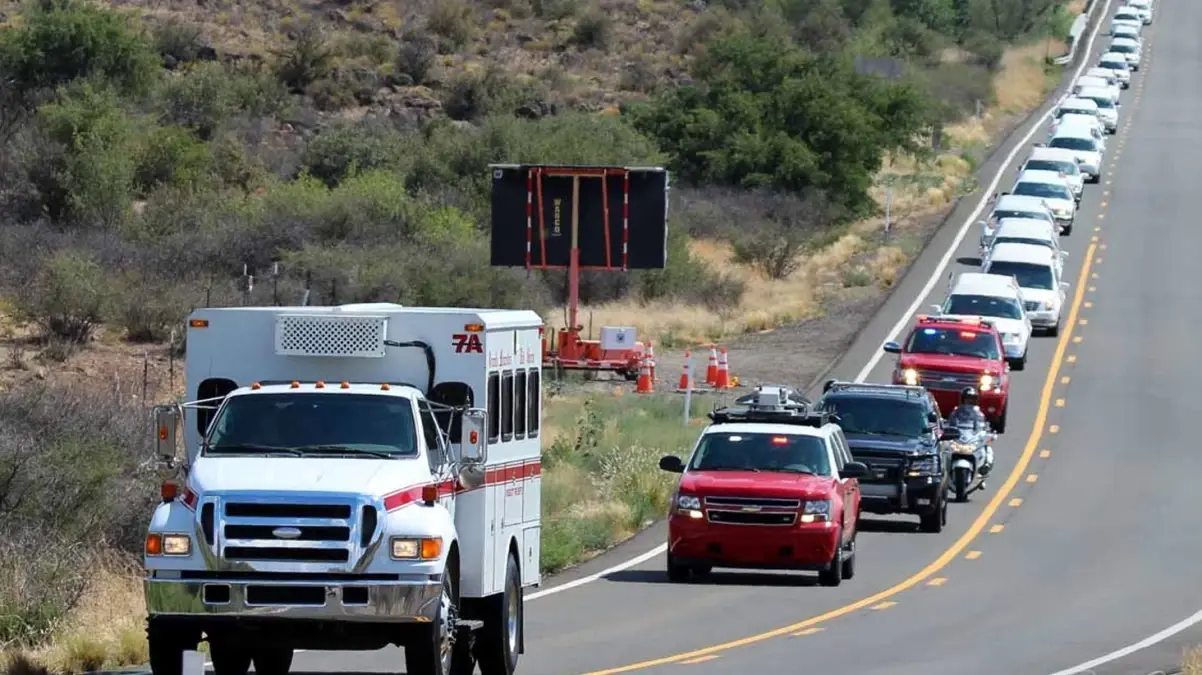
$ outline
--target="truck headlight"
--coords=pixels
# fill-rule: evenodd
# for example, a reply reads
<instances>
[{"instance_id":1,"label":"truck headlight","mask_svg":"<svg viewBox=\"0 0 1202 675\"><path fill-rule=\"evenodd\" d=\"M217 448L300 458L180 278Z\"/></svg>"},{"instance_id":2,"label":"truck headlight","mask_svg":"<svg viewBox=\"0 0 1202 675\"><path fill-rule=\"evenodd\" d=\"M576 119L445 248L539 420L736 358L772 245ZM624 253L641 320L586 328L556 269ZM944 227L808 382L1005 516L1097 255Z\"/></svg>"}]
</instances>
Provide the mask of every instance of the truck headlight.
<instances>
[{"instance_id":1,"label":"truck headlight","mask_svg":"<svg viewBox=\"0 0 1202 675\"><path fill-rule=\"evenodd\" d=\"M819 501L809 501L805 503L801 519L801 523L825 522L829 521L832 505L831 500L821 500Z\"/></svg>"},{"instance_id":2,"label":"truck headlight","mask_svg":"<svg viewBox=\"0 0 1202 675\"><path fill-rule=\"evenodd\" d=\"M1041 309L1045 311L1050 311L1054 309L1053 301L1049 300L1046 300L1041 303Z\"/></svg>"},{"instance_id":3,"label":"truck headlight","mask_svg":"<svg viewBox=\"0 0 1202 675\"><path fill-rule=\"evenodd\" d=\"M432 560L440 557L442 549L442 539L438 537L391 537L390 542L390 555L395 560Z\"/></svg>"},{"instance_id":4,"label":"truck headlight","mask_svg":"<svg viewBox=\"0 0 1202 675\"><path fill-rule=\"evenodd\" d=\"M145 542L145 553L149 556L186 556L191 554L191 539L188 535L180 533L149 533Z\"/></svg>"},{"instance_id":5,"label":"truck headlight","mask_svg":"<svg viewBox=\"0 0 1202 675\"><path fill-rule=\"evenodd\" d=\"M912 386L917 386L919 382L919 376L917 370L909 368L902 371L902 378L905 385Z\"/></svg>"},{"instance_id":6,"label":"truck headlight","mask_svg":"<svg viewBox=\"0 0 1202 675\"><path fill-rule=\"evenodd\" d=\"M677 514L693 519L699 519L703 518L703 514L701 510L701 498L693 495L681 494L677 493L674 497L673 502L673 511Z\"/></svg>"},{"instance_id":7,"label":"truck headlight","mask_svg":"<svg viewBox=\"0 0 1202 675\"><path fill-rule=\"evenodd\" d=\"M1003 333L1003 343L1017 344L1021 342L1021 335L1018 333Z\"/></svg>"},{"instance_id":8,"label":"truck headlight","mask_svg":"<svg viewBox=\"0 0 1202 675\"><path fill-rule=\"evenodd\" d=\"M939 468L937 458L933 456L921 458L911 463L909 473L910 477L929 475L938 473Z\"/></svg>"},{"instance_id":9,"label":"truck headlight","mask_svg":"<svg viewBox=\"0 0 1202 675\"><path fill-rule=\"evenodd\" d=\"M987 391L993 388L995 381L993 376L989 374L983 374L980 378L980 386L979 388L983 391Z\"/></svg>"}]
</instances>

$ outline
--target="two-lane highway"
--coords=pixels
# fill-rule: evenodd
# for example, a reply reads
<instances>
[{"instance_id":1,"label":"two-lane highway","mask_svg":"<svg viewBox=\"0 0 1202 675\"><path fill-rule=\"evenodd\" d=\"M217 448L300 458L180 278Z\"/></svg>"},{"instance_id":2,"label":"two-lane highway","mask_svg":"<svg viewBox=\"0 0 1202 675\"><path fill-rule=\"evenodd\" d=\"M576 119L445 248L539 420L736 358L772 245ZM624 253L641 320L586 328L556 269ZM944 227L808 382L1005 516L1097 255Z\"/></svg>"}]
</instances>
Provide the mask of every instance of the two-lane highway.
<instances>
[{"instance_id":1,"label":"two-lane highway","mask_svg":"<svg viewBox=\"0 0 1202 675\"><path fill-rule=\"evenodd\" d=\"M1202 45L1195 35L1202 24L1202 4L1185 0L1158 0L1156 24L1148 29L1143 67L1123 95L1122 130L1110 140L1103 182L1087 186L1074 232L1066 241L1072 310L1060 338L1033 337L1027 370L1014 374L1008 432L997 446L997 476L967 504L954 504L943 534L919 534L908 519L876 519L859 542L857 576L837 588L816 587L807 575L714 572L711 581L695 584L667 584L662 555L563 592L541 593L526 606L526 652L518 668L523 675L681 670L694 673L834 671L868 674L1046 675L1150 635L1202 607L1202 576L1195 572L1201 552L1202 492L1191 488L1202 462L1190 431L1202 404L1194 394L1202 377L1202 359L1191 358L1202 340L1202 285L1194 278L1202 232L1193 222L1202 139ZM895 326L943 297L944 282L919 292L935 272L950 234L942 233L832 375L854 379ZM404 662L399 649L378 652L297 654L295 672L397 672ZM660 524L630 544L554 583L565 583L663 543L666 529ZM978 231L974 226L952 257L973 258ZM867 379L886 382L893 363L891 356L878 361ZM1085 66L1092 65L1107 40L1105 20ZM1003 191L1014 178L1013 165L1000 176ZM974 269L954 261L949 271ZM1044 123L1033 138L1043 141Z\"/></svg>"}]
</instances>

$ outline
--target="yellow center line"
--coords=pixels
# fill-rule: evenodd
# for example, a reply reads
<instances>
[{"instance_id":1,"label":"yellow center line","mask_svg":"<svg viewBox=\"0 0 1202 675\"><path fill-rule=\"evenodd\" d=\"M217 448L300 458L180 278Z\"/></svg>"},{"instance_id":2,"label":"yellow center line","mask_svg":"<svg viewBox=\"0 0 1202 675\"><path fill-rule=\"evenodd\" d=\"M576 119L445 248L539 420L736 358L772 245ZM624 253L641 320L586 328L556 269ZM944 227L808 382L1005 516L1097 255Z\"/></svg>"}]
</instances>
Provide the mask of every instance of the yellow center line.
<instances>
[{"instance_id":1,"label":"yellow center line","mask_svg":"<svg viewBox=\"0 0 1202 675\"><path fill-rule=\"evenodd\" d=\"M941 586L948 580L944 577L937 577L927 582L927 586Z\"/></svg>"},{"instance_id":2,"label":"yellow center line","mask_svg":"<svg viewBox=\"0 0 1202 675\"><path fill-rule=\"evenodd\" d=\"M792 636L800 637L814 634L823 631L824 629L820 627L811 627L792 634Z\"/></svg>"},{"instance_id":3,"label":"yellow center line","mask_svg":"<svg viewBox=\"0 0 1202 675\"><path fill-rule=\"evenodd\" d=\"M689 665L696 664L720 658L720 656L716 655L708 655L701 657L692 659L679 662L683 665Z\"/></svg>"},{"instance_id":4,"label":"yellow center line","mask_svg":"<svg viewBox=\"0 0 1202 675\"><path fill-rule=\"evenodd\" d=\"M996 534L1002 532L1004 529L1004 524L998 524L991 527L989 531L992 534Z\"/></svg>"},{"instance_id":5,"label":"yellow center line","mask_svg":"<svg viewBox=\"0 0 1202 675\"><path fill-rule=\"evenodd\" d=\"M1015 498L1010 501L1008 505L1011 507L1020 507L1023 502L1023 498Z\"/></svg>"},{"instance_id":6,"label":"yellow center line","mask_svg":"<svg viewBox=\"0 0 1202 675\"><path fill-rule=\"evenodd\" d=\"M1045 459L1049 457L1050 457L1051 453L1050 451L1045 449L1045 450L1040 451L1039 457Z\"/></svg>"},{"instance_id":7,"label":"yellow center line","mask_svg":"<svg viewBox=\"0 0 1202 675\"><path fill-rule=\"evenodd\" d=\"M980 557L983 554L979 551L974 550L968 552L964 557L969 560L974 560Z\"/></svg>"},{"instance_id":8,"label":"yellow center line","mask_svg":"<svg viewBox=\"0 0 1202 675\"><path fill-rule=\"evenodd\" d=\"M614 675L702 657L792 634L878 604L929 579L952 562L979 536L1022 478L1039 447L1048 415L1057 377L1083 302L1086 283L1096 249L1096 244L1091 243L1085 253L1064 333L1059 342L1048 369L1039 404L1027 443L1006 480L963 535L930 564L910 577L891 587L857 601L787 626L708 647L619 667L591 672L584 675Z\"/></svg>"}]
</instances>

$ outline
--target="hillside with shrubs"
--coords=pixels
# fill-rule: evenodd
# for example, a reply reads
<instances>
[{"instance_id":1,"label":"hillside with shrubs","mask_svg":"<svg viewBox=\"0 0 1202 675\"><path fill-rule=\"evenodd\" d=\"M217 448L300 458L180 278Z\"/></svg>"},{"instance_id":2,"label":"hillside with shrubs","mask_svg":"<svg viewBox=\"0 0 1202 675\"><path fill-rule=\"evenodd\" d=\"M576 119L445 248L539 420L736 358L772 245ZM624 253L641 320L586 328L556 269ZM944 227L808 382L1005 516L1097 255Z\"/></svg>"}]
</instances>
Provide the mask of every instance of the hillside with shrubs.
<instances>
[{"instance_id":1,"label":"hillside with shrubs","mask_svg":"<svg viewBox=\"0 0 1202 675\"><path fill-rule=\"evenodd\" d=\"M1044 59L1061 53L1075 5L1059 0L610 0L394 0L119 0L101 5L79 0L0 1L0 570L0 648L33 649L58 671L141 662L144 646L134 584L94 574L135 561L159 477L151 458L143 404L176 393L157 363L187 352L177 329L195 306L298 302L308 287L315 303L364 301L533 308L560 322L566 287L563 275L488 266L489 162L663 165L673 172L668 266L665 270L585 276L581 293L601 323L631 325L666 343L719 337L818 315L848 287L882 292L896 279L953 198L972 188L971 173L997 135L1043 96L1055 72ZM562 443L562 466L599 500L609 493ZM896 234L887 241L880 233L883 185L892 185ZM612 530L556 559L559 567L613 540ZM664 488L657 484L628 499L654 506ZM139 385L145 352L151 386Z\"/></svg>"}]
</instances>

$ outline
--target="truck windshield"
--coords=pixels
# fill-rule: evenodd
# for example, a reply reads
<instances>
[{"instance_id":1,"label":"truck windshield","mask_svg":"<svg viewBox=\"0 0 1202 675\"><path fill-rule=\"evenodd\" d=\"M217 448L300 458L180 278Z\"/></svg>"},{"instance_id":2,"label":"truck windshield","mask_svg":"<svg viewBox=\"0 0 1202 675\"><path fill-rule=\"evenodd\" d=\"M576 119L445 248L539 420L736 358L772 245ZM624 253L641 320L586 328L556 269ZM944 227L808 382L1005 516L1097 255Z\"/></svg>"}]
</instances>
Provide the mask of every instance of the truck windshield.
<instances>
[{"instance_id":1,"label":"truck windshield","mask_svg":"<svg viewBox=\"0 0 1202 675\"><path fill-rule=\"evenodd\" d=\"M1022 308L1015 299L1002 297L979 295L952 295L948 300L943 309L944 313L954 315L981 316L1020 320L1023 318Z\"/></svg>"},{"instance_id":2,"label":"truck windshield","mask_svg":"<svg viewBox=\"0 0 1202 675\"><path fill-rule=\"evenodd\" d=\"M923 328L913 332L905 349L906 353L951 355L994 360L1000 360L1000 355L994 334L986 331L936 328Z\"/></svg>"},{"instance_id":3,"label":"truck windshield","mask_svg":"<svg viewBox=\"0 0 1202 675\"><path fill-rule=\"evenodd\" d=\"M995 237L994 244L1009 243L1019 243L1036 245L1055 250L1054 246L1049 240L1024 237L1019 237L1003 235Z\"/></svg>"},{"instance_id":4,"label":"truck windshield","mask_svg":"<svg viewBox=\"0 0 1202 675\"><path fill-rule=\"evenodd\" d=\"M1007 218L1034 219L1043 220L1046 222L1053 222L1053 217L1045 212L1037 211L1032 211L1010 210L1002 209L993 212L992 219L996 222Z\"/></svg>"},{"instance_id":5,"label":"truck windshield","mask_svg":"<svg viewBox=\"0 0 1202 675\"><path fill-rule=\"evenodd\" d=\"M928 423L924 408L919 404L906 400L894 400L882 397L865 397L841 396L827 400L824 407L838 415L838 424L846 434L859 434L883 436L901 436L911 438L923 435L928 432Z\"/></svg>"},{"instance_id":6,"label":"truck windshield","mask_svg":"<svg viewBox=\"0 0 1202 675\"><path fill-rule=\"evenodd\" d=\"M1020 287L1025 288L1047 290L1053 289L1054 277L1051 267L1047 265L1021 262L1003 261L995 261L990 264L986 272L992 274L1015 277Z\"/></svg>"},{"instance_id":7,"label":"truck windshield","mask_svg":"<svg viewBox=\"0 0 1202 675\"><path fill-rule=\"evenodd\" d=\"M824 476L831 475L825 441L821 438L807 435L756 433L752 432L730 433L719 432L704 434L688 468L693 471L740 471L798 473Z\"/></svg>"},{"instance_id":8,"label":"truck windshield","mask_svg":"<svg viewBox=\"0 0 1202 675\"><path fill-rule=\"evenodd\" d=\"M418 454L415 422L410 401L406 398L363 394L282 393L242 395L230 399L214 422L205 450L208 455L235 452L242 454L275 453L310 454L364 453L400 457L412 457Z\"/></svg>"},{"instance_id":9,"label":"truck windshield","mask_svg":"<svg viewBox=\"0 0 1202 675\"><path fill-rule=\"evenodd\" d=\"M1049 147L1088 152L1095 152L1097 147L1096 143L1093 139L1089 139L1081 137L1074 137L1064 136L1055 138L1049 143Z\"/></svg>"},{"instance_id":10,"label":"truck windshield","mask_svg":"<svg viewBox=\"0 0 1202 675\"><path fill-rule=\"evenodd\" d=\"M1016 195L1037 197L1051 199L1069 200L1073 198L1067 187L1050 183L1046 183L1030 181L1018 183L1012 193Z\"/></svg>"}]
</instances>

